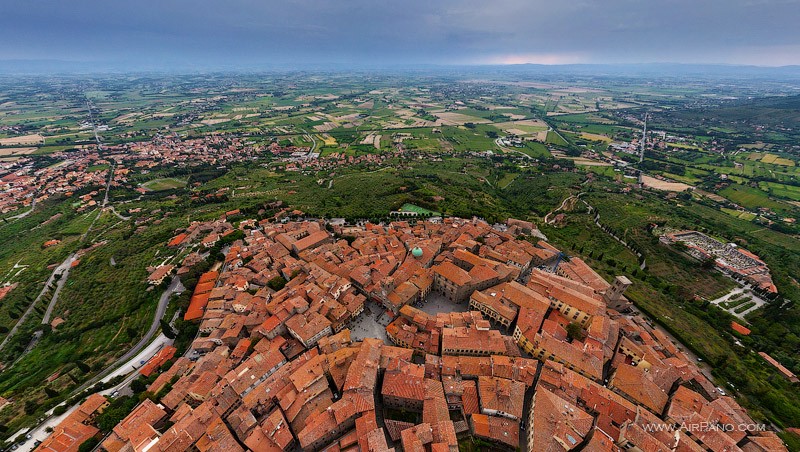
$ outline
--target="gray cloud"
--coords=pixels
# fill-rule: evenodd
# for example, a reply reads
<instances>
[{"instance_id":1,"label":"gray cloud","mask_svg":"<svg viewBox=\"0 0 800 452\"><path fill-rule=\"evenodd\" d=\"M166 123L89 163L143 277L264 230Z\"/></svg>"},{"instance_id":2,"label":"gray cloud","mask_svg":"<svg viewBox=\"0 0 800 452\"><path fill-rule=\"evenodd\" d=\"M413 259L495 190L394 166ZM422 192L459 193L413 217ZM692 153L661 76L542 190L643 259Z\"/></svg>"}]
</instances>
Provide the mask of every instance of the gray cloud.
<instances>
[{"instance_id":1,"label":"gray cloud","mask_svg":"<svg viewBox=\"0 0 800 452\"><path fill-rule=\"evenodd\" d=\"M251 0L214 1L202 0L124 1L112 0L31 0L23 2L4 1L0 7L0 58L46 58L125 61L170 60L228 63L313 62L412 63L556 62L649 62L666 61L765 64L800 64L800 33L795 20L800 16L799 0L581 0L558 2L538 0L394 0L285 0L280 2Z\"/></svg>"}]
</instances>

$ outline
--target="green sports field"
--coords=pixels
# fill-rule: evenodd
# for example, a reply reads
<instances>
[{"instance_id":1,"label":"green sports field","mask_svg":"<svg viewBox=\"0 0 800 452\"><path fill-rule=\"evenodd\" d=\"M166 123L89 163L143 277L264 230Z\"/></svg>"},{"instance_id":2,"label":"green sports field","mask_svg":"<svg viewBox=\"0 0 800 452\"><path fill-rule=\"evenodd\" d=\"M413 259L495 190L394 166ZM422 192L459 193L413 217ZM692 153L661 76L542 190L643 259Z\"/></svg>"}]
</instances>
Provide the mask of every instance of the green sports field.
<instances>
[{"instance_id":1,"label":"green sports field","mask_svg":"<svg viewBox=\"0 0 800 452\"><path fill-rule=\"evenodd\" d=\"M438 216L442 215L438 212L436 212L413 204L407 203L401 207L399 211L404 212L412 212L416 213L420 215L431 216Z\"/></svg>"}]
</instances>

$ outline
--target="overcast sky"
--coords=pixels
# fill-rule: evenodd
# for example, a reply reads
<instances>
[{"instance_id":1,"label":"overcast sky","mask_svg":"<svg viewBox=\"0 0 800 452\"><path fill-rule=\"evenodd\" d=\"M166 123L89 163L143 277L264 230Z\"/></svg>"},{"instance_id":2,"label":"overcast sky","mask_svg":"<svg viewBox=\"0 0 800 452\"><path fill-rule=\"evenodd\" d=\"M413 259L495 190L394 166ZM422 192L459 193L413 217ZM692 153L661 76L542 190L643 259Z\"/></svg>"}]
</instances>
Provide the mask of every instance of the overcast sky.
<instances>
[{"instance_id":1,"label":"overcast sky","mask_svg":"<svg viewBox=\"0 0 800 452\"><path fill-rule=\"evenodd\" d=\"M124 62L168 67L174 65L218 66L222 65L367 64L643 63L656 62L749 64L770 66L800 64L800 0L309 0L68 0L0 0L0 59L50 59Z\"/></svg>"}]
</instances>

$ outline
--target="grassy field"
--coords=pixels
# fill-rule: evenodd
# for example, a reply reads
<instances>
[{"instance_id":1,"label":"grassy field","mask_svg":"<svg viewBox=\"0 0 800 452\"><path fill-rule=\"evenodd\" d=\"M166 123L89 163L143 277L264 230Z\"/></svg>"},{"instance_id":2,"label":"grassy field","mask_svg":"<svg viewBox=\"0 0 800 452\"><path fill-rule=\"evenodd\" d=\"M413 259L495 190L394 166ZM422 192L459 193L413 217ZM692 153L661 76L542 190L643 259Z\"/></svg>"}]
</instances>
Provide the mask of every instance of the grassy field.
<instances>
[{"instance_id":1,"label":"grassy field","mask_svg":"<svg viewBox=\"0 0 800 452\"><path fill-rule=\"evenodd\" d=\"M94 165L86 168L86 171L91 172L101 171L109 169L111 167L107 164L101 164L99 165Z\"/></svg>"},{"instance_id":2,"label":"grassy field","mask_svg":"<svg viewBox=\"0 0 800 452\"><path fill-rule=\"evenodd\" d=\"M416 213L420 215L427 216L436 216L440 215L440 213L409 203L405 203L398 211L405 212L411 212Z\"/></svg>"},{"instance_id":3,"label":"grassy field","mask_svg":"<svg viewBox=\"0 0 800 452\"><path fill-rule=\"evenodd\" d=\"M733 209L725 208L721 208L720 210L736 218L742 219L746 221L750 221L756 218L756 214L746 211L741 211Z\"/></svg>"},{"instance_id":4,"label":"grassy field","mask_svg":"<svg viewBox=\"0 0 800 452\"><path fill-rule=\"evenodd\" d=\"M547 135L546 143L551 144L553 144L559 146L565 146L568 144L558 133L554 131L550 131Z\"/></svg>"},{"instance_id":5,"label":"grassy field","mask_svg":"<svg viewBox=\"0 0 800 452\"><path fill-rule=\"evenodd\" d=\"M497 186L502 189L504 189L510 185L518 176L517 174L512 173L508 173L504 174L502 178L497 182Z\"/></svg>"},{"instance_id":6,"label":"grassy field","mask_svg":"<svg viewBox=\"0 0 800 452\"><path fill-rule=\"evenodd\" d=\"M156 179L143 183L142 186L144 188L151 191L161 191L168 190L185 187L188 181L184 180L175 178L162 178L160 179Z\"/></svg>"},{"instance_id":7,"label":"grassy field","mask_svg":"<svg viewBox=\"0 0 800 452\"><path fill-rule=\"evenodd\" d=\"M778 155L766 153L760 160L763 163L765 163L786 166L795 166L795 162L792 160L778 156Z\"/></svg>"},{"instance_id":8,"label":"grassy field","mask_svg":"<svg viewBox=\"0 0 800 452\"><path fill-rule=\"evenodd\" d=\"M786 199L793 201L800 201L800 187L792 185L789 185L772 182L760 182L759 187L771 195Z\"/></svg>"},{"instance_id":9,"label":"grassy field","mask_svg":"<svg viewBox=\"0 0 800 452\"><path fill-rule=\"evenodd\" d=\"M546 145L538 142L529 141L525 143L525 147L520 149L520 151L534 158L548 158L552 156Z\"/></svg>"},{"instance_id":10,"label":"grassy field","mask_svg":"<svg viewBox=\"0 0 800 452\"><path fill-rule=\"evenodd\" d=\"M736 184L732 184L719 192L719 194L742 206L750 209L754 209L762 207L778 210L785 210L788 206L770 199L768 195L764 191L754 188Z\"/></svg>"}]
</instances>

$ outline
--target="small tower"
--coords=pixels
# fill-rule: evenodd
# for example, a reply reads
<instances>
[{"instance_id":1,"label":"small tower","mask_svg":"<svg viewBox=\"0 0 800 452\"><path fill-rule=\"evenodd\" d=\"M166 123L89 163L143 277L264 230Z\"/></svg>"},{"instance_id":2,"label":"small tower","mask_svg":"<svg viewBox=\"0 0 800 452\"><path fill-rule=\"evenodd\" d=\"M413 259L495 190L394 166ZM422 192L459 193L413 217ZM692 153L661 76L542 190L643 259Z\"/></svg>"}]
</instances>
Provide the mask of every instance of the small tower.
<instances>
[{"instance_id":1,"label":"small tower","mask_svg":"<svg viewBox=\"0 0 800 452\"><path fill-rule=\"evenodd\" d=\"M613 284L607 289L603 295L608 307L609 307L618 311L624 310L624 308L628 306L629 302L623 298L623 294L625 291L632 283L626 276L617 276Z\"/></svg>"}]
</instances>

